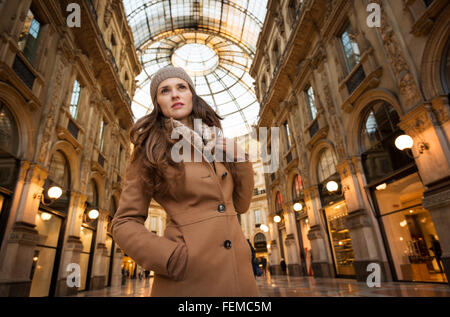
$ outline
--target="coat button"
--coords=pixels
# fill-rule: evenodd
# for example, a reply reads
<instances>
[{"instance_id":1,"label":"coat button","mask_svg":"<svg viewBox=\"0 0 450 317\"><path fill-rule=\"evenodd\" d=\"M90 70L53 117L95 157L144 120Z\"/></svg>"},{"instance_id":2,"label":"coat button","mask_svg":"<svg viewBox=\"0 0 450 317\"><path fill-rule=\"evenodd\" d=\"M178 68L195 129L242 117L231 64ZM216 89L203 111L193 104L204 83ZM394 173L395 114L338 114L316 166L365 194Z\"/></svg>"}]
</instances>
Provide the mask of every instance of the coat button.
<instances>
[{"instance_id":1,"label":"coat button","mask_svg":"<svg viewBox=\"0 0 450 317\"><path fill-rule=\"evenodd\" d=\"M227 249L231 249L232 244L230 240L225 240L224 243L224 247Z\"/></svg>"},{"instance_id":2,"label":"coat button","mask_svg":"<svg viewBox=\"0 0 450 317\"><path fill-rule=\"evenodd\" d=\"M218 207L218 211L220 212L224 212L225 210L225 205L223 204L219 204Z\"/></svg>"},{"instance_id":3,"label":"coat button","mask_svg":"<svg viewBox=\"0 0 450 317\"><path fill-rule=\"evenodd\" d=\"M226 177L227 176L227 172L224 172L222 175L222 179Z\"/></svg>"}]
</instances>

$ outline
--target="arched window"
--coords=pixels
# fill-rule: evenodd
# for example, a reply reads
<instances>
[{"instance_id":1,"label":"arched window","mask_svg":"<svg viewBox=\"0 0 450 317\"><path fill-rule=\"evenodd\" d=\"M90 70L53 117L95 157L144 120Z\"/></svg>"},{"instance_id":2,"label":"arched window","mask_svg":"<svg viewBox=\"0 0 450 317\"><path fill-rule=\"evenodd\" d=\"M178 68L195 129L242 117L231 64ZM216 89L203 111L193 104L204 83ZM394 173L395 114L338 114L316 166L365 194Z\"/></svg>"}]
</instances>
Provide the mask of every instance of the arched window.
<instances>
[{"instance_id":1,"label":"arched window","mask_svg":"<svg viewBox=\"0 0 450 317\"><path fill-rule=\"evenodd\" d=\"M321 152L318 163L318 180L320 184L331 176L336 173L336 167L337 161L335 156L333 152L329 147Z\"/></svg>"},{"instance_id":2,"label":"arched window","mask_svg":"<svg viewBox=\"0 0 450 317\"><path fill-rule=\"evenodd\" d=\"M94 180L91 179L88 184L88 190L87 195L88 193L88 198L87 200L90 205L94 207L98 207L98 193L97 186Z\"/></svg>"},{"instance_id":3,"label":"arched window","mask_svg":"<svg viewBox=\"0 0 450 317\"><path fill-rule=\"evenodd\" d=\"M261 233L257 233L254 238L254 246L255 250L259 251L263 251L267 248L267 244L265 235Z\"/></svg>"},{"instance_id":4,"label":"arched window","mask_svg":"<svg viewBox=\"0 0 450 317\"><path fill-rule=\"evenodd\" d=\"M293 201L297 201L300 199L301 195L301 191L303 188L301 176L298 174L294 177L292 185L292 193Z\"/></svg>"},{"instance_id":5,"label":"arched window","mask_svg":"<svg viewBox=\"0 0 450 317\"><path fill-rule=\"evenodd\" d=\"M56 151L52 156L49 168L49 173L48 178L54 183L62 187L67 190L70 189L70 169L66 158L64 154L60 151Z\"/></svg>"},{"instance_id":6,"label":"arched window","mask_svg":"<svg viewBox=\"0 0 450 317\"><path fill-rule=\"evenodd\" d=\"M0 150L4 151L13 156L17 156L18 146L19 142L18 135L18 129L14 118L8 108L4 104L0 102Z\"/></svg>"},{"instance_id":7,"label":"arched window","mask_svg":"<svg viewBox=\"0 0 450 317\"><path fill-rule=\"evenodd\" d=\"M62 195L52 203L51 208L65 213L68 211L68 207L70 199L70 195L71 181L70 170L67 158L65 154L58 150L52 155L50 162L49 169L49 173L47 178L44 184L44 193L46 193L47 189L54 185L61 187L62 191Z\"/></svg>"},{"instance_id":8,"label":"arched window","mask_svg":"<svg viewBox=\"0 0 450 317\"><path fill-rule=\"evenodd\" d=\"M278 191L276 195L275 208L276 206L276 212L282 211L283 207L282 208L283 203L283 199L282 194Z\"/></svg>"},{"instance_id":9,"label":"arched window","mask_svg":"<svg viewBox=\"0 0 450 317\"><path fill-rule=\"evenodd\" d=\"M383 101L377 101L368 107L360 127L360 147L362 155L362 161L366 177L368 182L384 177L397 170L413 162L413 159L408 157L406 154L396 148L394 144L395 138L399 135L403 133L398 126L399 120L399 116L393 107L389 104Z\"/></svg>"}]
</instances>

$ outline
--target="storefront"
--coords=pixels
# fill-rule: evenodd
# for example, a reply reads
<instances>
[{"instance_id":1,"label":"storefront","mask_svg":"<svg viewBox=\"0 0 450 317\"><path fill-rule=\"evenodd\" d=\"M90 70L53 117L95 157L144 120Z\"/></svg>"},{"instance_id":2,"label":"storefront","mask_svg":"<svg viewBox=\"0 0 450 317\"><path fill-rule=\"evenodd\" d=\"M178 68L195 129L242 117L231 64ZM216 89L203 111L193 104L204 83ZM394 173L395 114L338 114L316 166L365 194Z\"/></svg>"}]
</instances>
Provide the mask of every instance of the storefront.
<instances>
[{"instance_id":1,"label":"storefront","mask_svg":"<svg viewBox=\"0 0 450 317\"><path fill-rule=\"evenodd\" d=\"M88 290L92 288L91 282L92 278L92 274L93 260L96 241L96 234L99 214L98 209L98 192L96 183L91 179L88 185L88 197L85 210L83 216L83 222L80 231L80 237L83 247L80 256L80 263L81 279L78 291Z\"/></svg>"},{"instance_id":2,"label":"storefront","mask_svg":"<svg viewBox=\"0 0 450 317\"><path fill-rule=\"evenodd\" d=\"M322 206L323 217L326 227L328 235L328 239L333 259L333 263L336 277L351 278L355 278L354 255L349 229L346 226L345 219L348 214L347 208L342 191L342 187L340 184L340 179L336 169L336 159L332 150L329 147L320 154L318 166L318 177L319 183L318 187Z\"/></svg>"},{"instance_id":3,"label":"storefront","mask_svg":"<svg viewBox=\"0 0 450 317\"><path fill-rule=\"evenodd\" d=\"M49 169L49 174L44 185L40 206L35 219L36 229L39 234L39 240L35 248L33 257L32 268L30 274L31 283L30 296L54 296L56 292L63 240L70 197L70 169L65 155L60 151L56 151L52 156ZM55 186L61 189L61 195L57 198L51 198L51 193Z\"/></svg>"},{"instance_id":4,"label":"storefront","mask_svg":"<svg viewBox=\"0 0 450 317\"><path fill-rule=\"evenodd\" d=\"M441 258L442 253L439 240L429 211L424 208L421 203L424 191L424 187L417 172L413 172L407 175L401 174L371 189L377 208L379 221L383 229L384 236L389 252L396 279L400 281L439 282L447 282L447 278L443 269Z\"/></svg>"},{"instance_id":5,"label":"storefront","mask_svg":"<svg viewBox=\"0 0 450 317\"><path fill-rule=\"evenodd\" d=\"M324 212L327 223L328 232L332 249L335 267L337 276L355 277L354 260L354 255L350 233L345 224L345 217L348 215L345 201L342 200L324 208Z\"/></svg>"},{"instance_id":6,"label":"storefront","mask_svg":"<svg viewBox=\"0 0 450 317\"><path fill-rule=\"evenodd\" d=\"M362 161L367 182L367 187L374 205L375 215L379 224L394 280L401 281L432 282L446 282L447 278L443 270L443 265L441 261L440 243L430 213L422 205L423 194L425 189L412 156L409 150L401 151L395 147L395 140L399 135L404 134L398 127L399 117L394 108L386 102L380 101L369 106L362 122L361 133Z\"/></svg>"}]
</instances>

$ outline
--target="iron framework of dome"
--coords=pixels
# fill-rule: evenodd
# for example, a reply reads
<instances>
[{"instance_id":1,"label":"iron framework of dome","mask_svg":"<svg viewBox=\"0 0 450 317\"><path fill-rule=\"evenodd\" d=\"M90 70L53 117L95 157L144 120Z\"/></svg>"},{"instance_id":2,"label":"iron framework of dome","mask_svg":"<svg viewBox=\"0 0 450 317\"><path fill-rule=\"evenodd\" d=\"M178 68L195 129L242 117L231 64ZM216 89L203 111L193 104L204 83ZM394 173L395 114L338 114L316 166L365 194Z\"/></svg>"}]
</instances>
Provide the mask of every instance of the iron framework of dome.
<instances>
[{"instance_id":1,"label":"iron framework of dome","mask_svg":"<svg viewBox=\"0 0 450 317\"><path fill-rule=\"evenodd\" d=\"M132 106L135 117L139 118L151 111L153 107L149 92L149 87L152 76L159 69L168 65L180 66L187 70L194 82L197 93L209 103L223 119L222 124L225 136L230 137L245 134L251 131L251 126L256 122L259 111L259 104L256 99L253 83L254 81L248 73L255 53L257 39L265 19L267 0L214 1L164 0L155 1L147 0L123 0L128 22L133 32L137 54L144 69L137 79L137 87Z\"/></svg>"}]
</instances>

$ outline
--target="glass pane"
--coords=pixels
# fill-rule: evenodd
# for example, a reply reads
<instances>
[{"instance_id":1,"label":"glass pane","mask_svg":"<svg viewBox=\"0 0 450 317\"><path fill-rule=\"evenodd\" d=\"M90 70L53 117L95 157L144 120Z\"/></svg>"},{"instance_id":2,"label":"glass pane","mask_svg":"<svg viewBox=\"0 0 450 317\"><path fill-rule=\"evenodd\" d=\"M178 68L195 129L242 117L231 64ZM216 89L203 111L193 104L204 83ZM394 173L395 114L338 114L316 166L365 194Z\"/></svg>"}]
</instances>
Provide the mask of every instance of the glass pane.
<instances>
[{"instance_id":1,"label":"glass pane","mask_svg":"<svg viewBox=\"0 0 450 317\"><path fill-rule=\"evenodd\" d=\"M346 30L342 33L341 37L341 41L348 68L349 72L350 71L359 63L360 59L360 53L359 48L352 30L351 26L349 25Z\"/></svg>"},{"instance_id":2,"label":"glass pane","mask_svg":"<svg viewBox=\"0 0 450 317\"><path fill-rule=\"evenodd\" d=\"M352 246L352 242L348 228L345 225L345 216L348 214L346 205L344 201L325 208L325 211L332 248L336 269L338 275L355 275L354 262L354 254Z\"/></svg>"},{"instance_id":3,"label":"glass pane","mask_svg":"<svg viewBox=\"0 0 450 317\"><path fill-rule=\"evenodd\" d=\"M56 249L44 247L36 247L34 254L32 268L30 277L32 281L31 285L30 294L31 297L44 297L49 295L50 286L54 263L55 259Z\"/></svg>"},{"instance_id":4,"label":"glass pane","mask_svg":"<svg viewBox=\"0 0 450 317\"><path fill-rule=\"evenodd\" d=\"M376 190L375 194L377 201L380 214L383 215L394 211L401 210L417 205L421 204L424 188L417 173L413 173L413 174L388 184L385 189Z\"/></svg>"},{"instance_id":5,"label":"glass pane","mask_svg":"<svg viewBox=\"0 0 450 317\"><path fill-rule=\"evenodd\" d=\"M88 267L89 259L90 254L82 253L80 255L80 287L78 288L78 292L79 291L85 290L86 286L87 276Z\"/></svg>"},{"instance_id":6,"label":"glass pane","mask_svg":"<svg viewBox=\"0 0 450 317\"><path fill-rule=\"evenodd\" d=\"M444 272L442 260L442 249L431 217L429 212L421 206L417 206L403 211L398 212L382 217L385 230L396 272L398 280L437 282L447 282L447 278Z\"/></svg>"},{"instance_id":7,"label":"glass pane","mask_svg":"<svg viewBox=\"0 0 450 317\"><path fill-rule=\"evenodd\" d=\"M38 244L50 247L57 247L60 230L61 229L62 219L50 213L39 210L37 214L35 219L36 225L36 229L39 233L39 240Z\"/></svg>"},{"instance_id":8,"label":"glass pane","mask_svg":"<svg viewBox=\"0 0 450 317\"><path fill-rule=\"evenodd\" d=\"M78 108L79 100L81 92L81 87L78 81L76 79L74 83L73 90L70 105L70 112L71 116L75 119L77 118Z\"/></svg>"},{"instance_id":9,"label":"glass pane","mask_svg":"<svg viewBox=\"0 0 450 317\"><path fill-rule=\"evenodd\" d=\"M85 227L81 227L80 232L80 237L83 247L82 252L86 252L89 253L91 249L91 247L93 236L93 230L90 229Z\"/></svg>"},{"instance_id":10,"label":"glass pane","mask_svg":"<svg viewBox=\"0 0 450 317\"><path fill-rule=\"evenodd\" d=\"M230 118L223 122L225 136L230 137L250 132L251 124L255 122L256 116L249 118L242 110L256 103L259 109L253 87L253 80L248 74L255 52L257 39L263 25L266 13L267 0L235 1L226 2L209 0L201 2L180 0L147 2L140 0L124 0L124 7L134 36L135 44L142 52L139 58L144 70L138 77L138 84L132 105L136 120L150 112L153 108L149 96L149 80L158 69L171 64L184 67L193 78L198 94L210 103L217 112L225 117L232 116L235 111L242 112L242 116Z\"/></svg>"},{"instance_id":11,"label":"glass pane","mask_svg":"<svg viewBox=\"0 0 450 317\"><path fill-rule=\"evenodd\" d=\"M34 15L30 9L25 17L25 21L21 32L19 36L18 44L19 48L27 59L32 62L34 58L36 51L37 47L37 43L40 29L40 23L36 20Z\"/></svg>"},{"instance_id":12,"label":"glass pane","mask_svg":"<svg viewBox=\"0 0 450 317\"><path fill-rule=\"evenodd\" d=\"M312 87L310 86L307 91L307 99L309 107L309 111L311 120L313 120L316 118L317 114L317 112L315 104L314 91Z\"/></svg>"}]
</instances>

